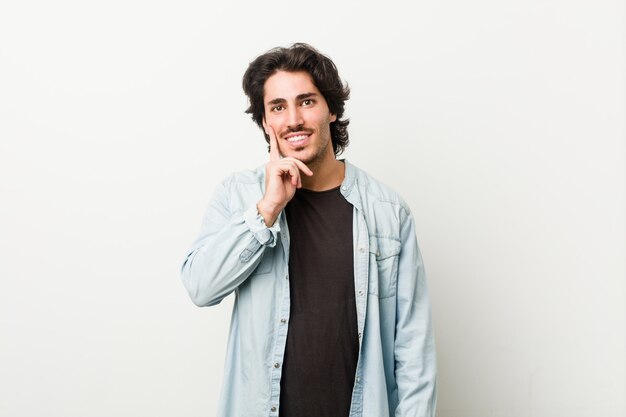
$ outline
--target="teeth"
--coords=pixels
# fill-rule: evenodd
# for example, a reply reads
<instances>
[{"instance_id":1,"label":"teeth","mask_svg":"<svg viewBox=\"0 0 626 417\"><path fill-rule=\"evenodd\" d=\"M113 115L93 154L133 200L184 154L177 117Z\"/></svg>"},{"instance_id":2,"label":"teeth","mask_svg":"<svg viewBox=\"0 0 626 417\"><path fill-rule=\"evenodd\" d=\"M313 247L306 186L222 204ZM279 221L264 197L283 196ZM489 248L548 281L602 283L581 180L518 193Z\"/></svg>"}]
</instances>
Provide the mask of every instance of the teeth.
<instances>
[{"instance_id":1,"label":"teeth","mask_svg":"<svg viewBox=\"0 0 626 417\"><path fill-rule=\"evenodd\" d=\"M306 135L297 135L299 136L294 136L287 139L287 141L292 142L303 140L308 136Z\"/></svg>"}]
</instances>

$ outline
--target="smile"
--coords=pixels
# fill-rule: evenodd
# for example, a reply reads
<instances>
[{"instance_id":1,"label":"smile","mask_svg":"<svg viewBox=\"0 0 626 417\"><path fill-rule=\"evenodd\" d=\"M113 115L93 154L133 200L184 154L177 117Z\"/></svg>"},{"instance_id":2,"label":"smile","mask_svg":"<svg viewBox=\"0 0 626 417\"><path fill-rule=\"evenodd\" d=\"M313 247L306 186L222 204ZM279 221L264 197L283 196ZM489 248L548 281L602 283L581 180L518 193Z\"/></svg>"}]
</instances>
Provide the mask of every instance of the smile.
<instances>
[{"instance_id":1,"label":"smile","mask_svg":"<svg viewBox=\"0 0 626 417\"><path fill-rule=\"evenodd\" d=\"M287 141L291 143L300 142L308 138L308 135L306 134L302 134L300 135L292 136L286 139Z\"/></svg>"}]
</instances>

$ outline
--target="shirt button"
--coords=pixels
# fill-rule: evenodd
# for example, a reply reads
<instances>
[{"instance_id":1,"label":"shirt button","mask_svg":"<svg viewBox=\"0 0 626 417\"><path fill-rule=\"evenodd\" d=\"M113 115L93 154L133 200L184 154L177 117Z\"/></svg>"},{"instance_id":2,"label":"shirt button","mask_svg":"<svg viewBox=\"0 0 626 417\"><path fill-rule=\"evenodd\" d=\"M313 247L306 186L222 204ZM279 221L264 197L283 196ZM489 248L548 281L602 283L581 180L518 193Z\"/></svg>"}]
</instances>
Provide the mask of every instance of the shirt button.
<instances>
[{"instance_id":1,"label":"shirt button","mask_svg":"<svg viewBox=\"0 0 626 417\"><path fill-rule=\"evenodd\" d=\"M284 318L280 320L281 324L285 324L286 322L286 318L285 320Z\"/></svg>"},{"instance_id":2,"label":"shirt button","mask_svg":"<svg viewBox=\"0 0 626 417\"><path fill-rule=\"evenodd\" d=\"M363 291L359 291L358 295L359 293L359 296L363 296Z\"/></svg>"},{"instance_id":3,"label":"shirt button","mask_svg":"<svg viewBox=\"0 0 626 417\"><path fill-rule=\"evenodd\" d=\"M272 412L276 412L276 410L277 410L275 406L272 406L271 409Z\"/></svg>"},{"instance_id":4,"label":"shirt button","mask_svg":"<svg viewBox=\"0 0 626 417\"><path fill-rule=\"evenodd\" d=\"M363 253L365 251L363 247L360 247L359 250L359 252Z\"/></svg>"},{"instance_id":5,"label":"shirt button","mask_svg":"<svg viewBox=\"0 0 626 417\"><path fill-rule=\"evenodd\" d=\"M280 366L280 364L279 363L275 363L274 366L275 368L279 368Z\"/></svg>"},{"instance_id":6,"label":"shirt button","mask_svg":"<svg viewBox=\"0 0 626 417\"><path fill-rule=\"evenodd\" d=\"M288 279L288 275L287 276L286 274L285 279Z\"/></svg>"}]
</instances>

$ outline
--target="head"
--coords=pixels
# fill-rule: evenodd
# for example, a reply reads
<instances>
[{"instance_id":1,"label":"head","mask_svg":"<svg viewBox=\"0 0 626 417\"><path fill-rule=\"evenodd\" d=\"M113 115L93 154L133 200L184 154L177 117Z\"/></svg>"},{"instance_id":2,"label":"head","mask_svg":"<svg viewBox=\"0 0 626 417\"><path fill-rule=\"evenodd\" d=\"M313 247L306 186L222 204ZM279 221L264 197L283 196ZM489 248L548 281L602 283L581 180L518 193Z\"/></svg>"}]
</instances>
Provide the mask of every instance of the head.
<instances>
[{"instance_id":1,"label":"head","mask_svg":"<svg viewBox=\"0 0 626 417\"><path fill-rule=\"evenodd\" d=\"M309 45L302 43L296 43L287 48L280 47L272 49L251 62L243 77L243 89L249 100L249 106L246 112L250 114L255 123L263 130L265 114L264 97L266 80L279 71L294 72L305 72L309 74L314 85L324 97L329 109L335 120L330 123L330 134L335 155L339 155L347 146L349 141L347 128L349 121L343 120L345 101L349 99L349 88L341 81L335 64L328 58ZM269 135L265 133L265 139L269 144Z\"/></svg>"}]
</instances>

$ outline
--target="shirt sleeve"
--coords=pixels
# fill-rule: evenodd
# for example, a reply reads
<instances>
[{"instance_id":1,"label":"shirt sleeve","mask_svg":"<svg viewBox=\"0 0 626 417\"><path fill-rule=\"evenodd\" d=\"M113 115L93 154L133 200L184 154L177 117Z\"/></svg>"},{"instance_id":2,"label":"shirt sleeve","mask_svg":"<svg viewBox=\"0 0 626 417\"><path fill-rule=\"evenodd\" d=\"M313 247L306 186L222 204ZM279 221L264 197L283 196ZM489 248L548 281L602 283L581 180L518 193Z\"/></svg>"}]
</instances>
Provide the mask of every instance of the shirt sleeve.
<instances>
[{"instance_id":1,"label":"shirt sleeve","mask_svg":"<svg viewBox=\"0 0 626 417\"><path fill-rule=\"evenodd\" d=\"M231 212L229 205L230 189L222 183L215 192L204 215L202 226L198 237L188 252L182 266L182 280L193 302L199 306L208 306L217 304L246 280L260 263L266 248L275 246L280 232L279 218L272 227L267 227L257 209L255 204L242 212Z\"/></svg>"},{"instance_id":2,"label":"shirt sleeve","mask_svg":"<svg viewBox=\"0 0 626 417\"><path fill-rule=\"evenodd\" d=\"M425 270L417 243L413 217L409 212L401 226L402 244L399 259L397 290L396 334L394 351L395 361L395 375L398 391L399 404L395 412L395 417L434 417L436 400L436 366L435 347Z\"/></svg>"}]
</instances>

